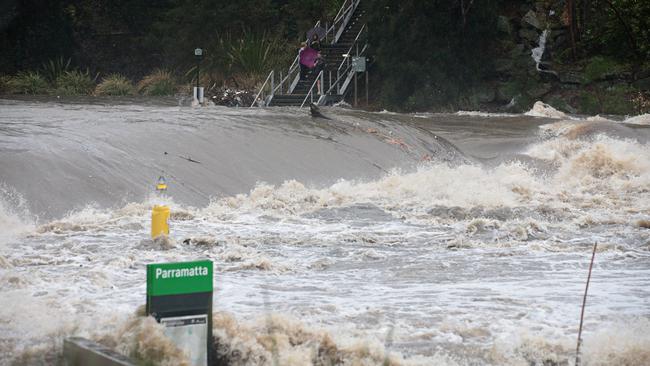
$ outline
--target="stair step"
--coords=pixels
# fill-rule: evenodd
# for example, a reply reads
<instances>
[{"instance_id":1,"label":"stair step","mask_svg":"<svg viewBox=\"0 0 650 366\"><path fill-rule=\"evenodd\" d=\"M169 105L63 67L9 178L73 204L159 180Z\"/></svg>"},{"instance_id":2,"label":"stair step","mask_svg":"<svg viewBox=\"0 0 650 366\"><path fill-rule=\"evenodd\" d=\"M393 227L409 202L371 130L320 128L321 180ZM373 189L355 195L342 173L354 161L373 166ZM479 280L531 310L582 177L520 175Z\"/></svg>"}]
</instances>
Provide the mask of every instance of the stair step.
<instances>
[{"instance_id":1,"label":"stair step","mask_svg":"<svg viewBox=\"0 0 650 366\"><path fill-rule=\"evenodd\" d=\"M307 96L307 94L276 94L271 101L270 106L300 106L303 102Z\"/></svg>"},{"instance_id":2,"label":"stair step","mask_svg":"<svg viewBox=\"0 0 650 366\"><path fill-rule=\"evenodd\" d=\"M325 61L324 78L326 85L331 81L335 81L339 66L347 60L343 55L349 53L356 54L356 48L351 48L365 23L368 12L369 5L367 1L362 1L350 18L339 39L335 44L322 44L321 53ZM308 95L316 80L317 74L310 72L299 80L291 94L277 94L272 98L270 106L300 106ZM329 103L335 100L337 96L328 96ZM319 95L314 95L313 100L319 99ZM314 93L316 93L316 87L314 87Z\"/></svg>"}]
</instances>

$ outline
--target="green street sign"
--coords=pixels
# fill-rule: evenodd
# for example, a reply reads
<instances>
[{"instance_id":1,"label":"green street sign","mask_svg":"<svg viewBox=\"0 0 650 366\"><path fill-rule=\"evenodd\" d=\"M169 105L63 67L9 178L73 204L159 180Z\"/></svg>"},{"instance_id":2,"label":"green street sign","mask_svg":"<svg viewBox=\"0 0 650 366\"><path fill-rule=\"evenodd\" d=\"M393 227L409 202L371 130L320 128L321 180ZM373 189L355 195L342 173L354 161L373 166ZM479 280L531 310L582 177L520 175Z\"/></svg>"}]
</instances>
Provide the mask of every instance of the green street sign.
<instances>
[{"instance_id":1,"label":"green street sign","mask_svg":"<svg viewBox=\"0 0 650 366\"><path fill-rule=\"evenodd\" d=\"M170 295L187 294L213 291L213 265L212 261L206 260L200 261L156 264L151 264L147 265L147 296L161 296Z\"/></svg>"}]
</instances>

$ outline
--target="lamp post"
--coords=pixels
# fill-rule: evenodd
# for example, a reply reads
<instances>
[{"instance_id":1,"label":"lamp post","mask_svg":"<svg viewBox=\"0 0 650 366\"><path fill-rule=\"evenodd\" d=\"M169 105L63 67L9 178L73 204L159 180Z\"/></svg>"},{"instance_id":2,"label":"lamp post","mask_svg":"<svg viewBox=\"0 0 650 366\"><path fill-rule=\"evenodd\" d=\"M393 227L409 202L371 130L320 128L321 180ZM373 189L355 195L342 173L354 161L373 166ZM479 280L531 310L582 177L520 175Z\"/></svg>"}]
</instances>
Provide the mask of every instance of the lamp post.
<instances>
[{"instance_id":1,"label":"lamp post","mask_svg":"<svg viewBox=\"0 0 650 366\"><path fill-rule=\"evenodd\" d=\"M196 72L196 86L194 89L194 99L195 103L202 104L204 95L203 92L203 88L199 86L200 78L200 64L203 53L203 51L201 48L197 48L193 51L197 61Z\"/></svg>"},{"instance_id":2,"label":"lamp post","mask_svg":"<svg viewBox=\"0 0 650 366\"><path fill-rule=\"evenodd\" d=\"M196 71L197 79L196 86L198 89L199 85L199 73L201 58L203 54L203 50L200 48L196 48L194 51L194 55L196 56L197 62L197 73Z\"/></svg>"}]
</instances>

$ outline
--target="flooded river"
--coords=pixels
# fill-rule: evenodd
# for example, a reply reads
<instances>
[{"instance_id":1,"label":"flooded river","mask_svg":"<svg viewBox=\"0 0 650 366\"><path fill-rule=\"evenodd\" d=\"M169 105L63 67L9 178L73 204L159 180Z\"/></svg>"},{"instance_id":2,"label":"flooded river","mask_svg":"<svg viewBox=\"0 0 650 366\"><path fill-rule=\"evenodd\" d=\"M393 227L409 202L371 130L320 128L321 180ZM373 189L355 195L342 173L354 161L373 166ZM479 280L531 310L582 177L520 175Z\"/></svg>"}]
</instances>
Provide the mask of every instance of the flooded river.
<instances>
[{"instance_id":1,"label":"flooded river","mask_svg":"<svg viewBox=\"0 0 650 366\"><path fill-rule=\"evenodd\" d=\"M60 355L62 340L69 336L89 337L130 356L169 365L182 364L182 356L166 341L158 324L136 315L145 301L145 265L152 263L210 258L214 263L214 330L219 354L233 365L563 365L574 363L581 303L593 244L598 243L584 323L583 365L648 365L650 356L650 118L643 116L634 119L566 116L551 110L533 111L527 115L472 113L440 114L371 113L340 108L321 108L330 119L311 118L307 111L294 108L238 109L181 106L174 100L5 100L0 102L0 364L52 364ZM151 241L149 231L152 204L162 201L172 207L170 240ZM154 195L155 182L162 174L170 187L164 198Z\"/></svg>"}]
</instances>

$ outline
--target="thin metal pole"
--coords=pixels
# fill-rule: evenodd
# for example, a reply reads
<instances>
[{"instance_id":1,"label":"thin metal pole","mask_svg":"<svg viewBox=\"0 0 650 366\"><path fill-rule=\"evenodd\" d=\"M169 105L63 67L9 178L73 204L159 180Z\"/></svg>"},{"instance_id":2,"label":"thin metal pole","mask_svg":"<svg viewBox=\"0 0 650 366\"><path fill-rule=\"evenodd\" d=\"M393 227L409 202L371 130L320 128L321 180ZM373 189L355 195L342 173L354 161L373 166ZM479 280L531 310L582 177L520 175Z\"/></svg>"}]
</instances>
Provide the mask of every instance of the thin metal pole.
<instances>
[{"instance_id":1,"label":"thin metal pole","mask_svg":"<svg viewBox=\"0 0 650 366\"><path fill-rule=\"evenodd\" d=\"M355 107L358 105L357 98L357 73L358 72L354 71L354 105Z\"/></svg>"},{"instance_id":2,"label":"thin metal pole","mask_svg":"<svg viewBox=\"0 0 650 366\"><path fill-rule=\"evenodd\" d=\"M337 70L337 95L340 95L340 72L341 71Z\"/></svg>"},{"instance_id":3,"label":"thin metal pole","mask_svg":"<svg viewBox=\"0 0 650 366\"><path fill-rule=\"evenodd\" d=\"M324 72L323 70L320 74L320 95L324 95L324 90L325 86L324 81Z\"/></svg>"},{"instance_id":4,"label":"thin metal pole","mask_svg":"<svg viewBox=\"0 0 650 366\"><path fill-rule=\"evenodd\" d=\"M584 294L580 320L579 331L576 352L576 360L575 365L579 366L581 361L580 349L582 341L581 335L582 333L584 314L586 303L587 295L589 287L592 270L595 256L597 247L597 243L594 243L593 251L591 260Z\"/></svg>"},{"instance_id":5,"label":"thin metal pole","mask_svg":"<svg viewBox=\"0 0 650 366\"><path fill-rule=\"evenodd\" d=\"M200 67L200 58L197 58L197 83L196 81L197 92L198 93L199 84L199 79L200 71L199 73ZM197 93L197 96L199 95Z\"/></svg>"},{"instance_id":6,"label":"thin metal pole","mask_svg":"<svg viewBox=\"0 0 650 366\"><path fill-rule=\"evenodd\" d=\"M365 74L366 78L365 82L366 92L366 106L370 105L369 104L369 77L367 69Z\"/></svg>"}]
</instances>

